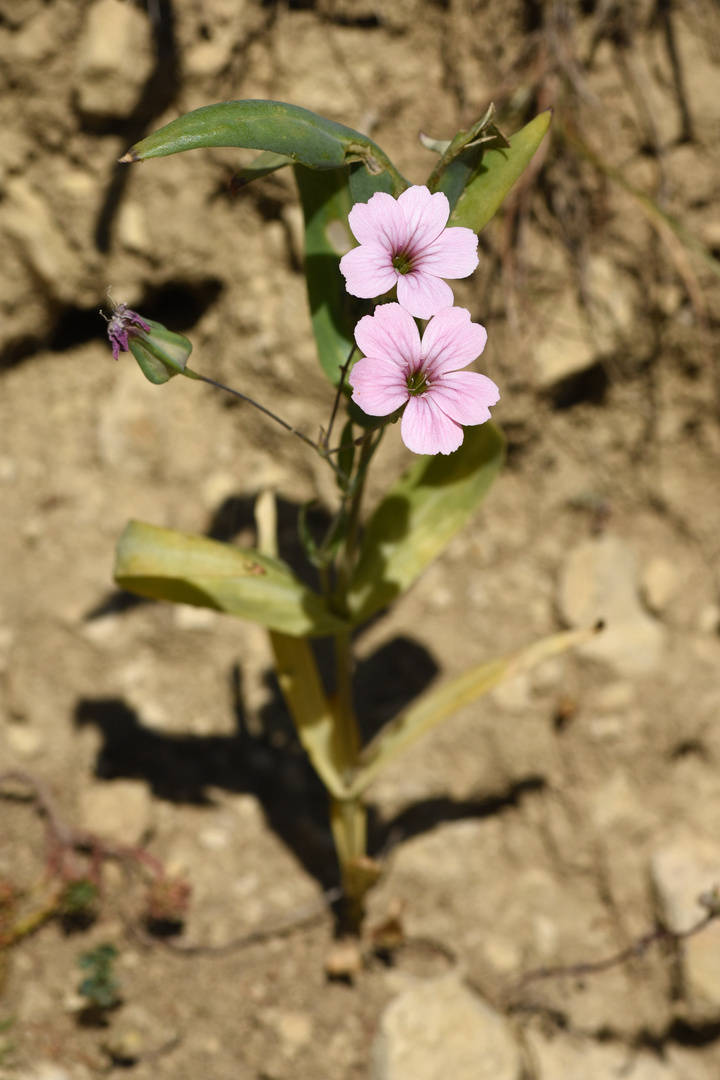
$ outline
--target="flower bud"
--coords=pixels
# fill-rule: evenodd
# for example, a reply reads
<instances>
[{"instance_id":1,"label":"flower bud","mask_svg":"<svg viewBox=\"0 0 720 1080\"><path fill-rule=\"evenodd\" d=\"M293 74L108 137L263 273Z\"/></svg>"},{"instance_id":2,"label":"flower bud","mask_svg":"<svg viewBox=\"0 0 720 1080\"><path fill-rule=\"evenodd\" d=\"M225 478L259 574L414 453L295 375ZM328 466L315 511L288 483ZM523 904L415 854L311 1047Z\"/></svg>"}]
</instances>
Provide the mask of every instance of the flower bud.
<instances>
[{"instance_id":1,"label":"flower bud","mask_svg":"<svg viewBox=\"0 0 720 1080\"><path fill-rule=\"evenodd\" d=\"M192 343L182 335L171 331L161 324L152 320L146 320L149 328L133 335L129 342L129 348L147 379L152 383L161 384L178 374L184 374L187 361L193 348Z\"/></svg>"},{"instance_id":2,"label":"flower bud","mask_svg":"<svg viewBox=\"0 0 720 1080\"><path fill-rule=\"evenodd\" d=\"M113 302L113 313L108 322L108 335L111 343L114 358L118 360L120 351L131 351L147 379L154 384L161 384L178 374L185 374L186 363L193 347L191 342L182 335L168 330L164 325L153 320L143 318L124 303L117 304Z\"/></svg>"}]
</instances>

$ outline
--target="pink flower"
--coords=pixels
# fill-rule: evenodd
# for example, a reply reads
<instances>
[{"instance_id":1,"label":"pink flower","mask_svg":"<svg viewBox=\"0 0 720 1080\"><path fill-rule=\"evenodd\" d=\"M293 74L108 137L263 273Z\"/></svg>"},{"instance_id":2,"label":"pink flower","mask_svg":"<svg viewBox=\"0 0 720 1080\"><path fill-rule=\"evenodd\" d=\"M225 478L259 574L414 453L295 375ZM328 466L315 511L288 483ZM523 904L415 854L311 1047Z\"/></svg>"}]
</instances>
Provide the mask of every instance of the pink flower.
<instances>
[{"instance_id":1,"label":"pink flower","mask_svg":"<svg viewBox=\"0 0 720 1080\"><path fill-rule=\"evenodd\" d=\"M347 291L354 296L371 298L382 295L397 284L397 302L415 317L427 319L454 302L452 289L441 278L461 278L470 275L478 265L477 238L470 228L460 227L446 228L450 210L448 198L441 192L432 193L424 186L413 186L403 192L397 200L387 193L377 192L365 203L355 204L349 214L348 223L360 246L351 250L340 260L340 268L346 280Z\"/></svg>"},{"instance_id":2,"label":"pink flower","mask_svg":"<svg viewBox=\"0 0 720 1080\"><path fill-rule=\"evenodd\" d=\"M364 356L354 366L349 376L353 401L369 415L386 416L405 406L401 423L401 437L411 451L422 454L451 453L461 445L464 436L462 425L480 425L490 418L489 408L499 400L498 387L483 374L461 371L484 350L487 337L485 328L471 321L467 309L447 307L436 314L428 324L422 338L411 315L397 303L379 306L373 315L363 317L356 326L355 339Z\"/></svg>"}]
</instances>

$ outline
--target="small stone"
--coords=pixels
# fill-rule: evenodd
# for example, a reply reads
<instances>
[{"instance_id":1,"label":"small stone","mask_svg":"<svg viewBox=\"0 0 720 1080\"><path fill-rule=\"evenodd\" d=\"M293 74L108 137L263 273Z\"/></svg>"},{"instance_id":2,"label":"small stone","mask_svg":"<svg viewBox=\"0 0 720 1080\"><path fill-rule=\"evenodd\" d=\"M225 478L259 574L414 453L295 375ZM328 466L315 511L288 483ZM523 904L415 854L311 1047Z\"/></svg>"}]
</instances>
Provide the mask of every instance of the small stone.
<instances>
[{"instance_id":1,"label":"small stone","mask_svg":"<svg viewBox=\"0 0 720 1080\"><path fill-rule=\"evenodd\" d=\"M230 836L226 828L209 826L201 831L198 838L198 842L202 848L208 851L219 851L224 850L229 846Z\"/></svg>"},{"instance_id":2,"label":"small stone","mask_svg":"<svg viewBox=\"0 0 720 1080\"><path fill-rule=\"evenodd\" d=\"M720 632L720 606L711 603L704 606L699 613L697 623L700 632L708 634L714 634Z\"/></svg>"},{"instance_id":3,"label":"small stone","mask_svg":"<svg viewBox=\"0 0 720 1080\"><path fill-rule=\"evenodd\" d=\"M330 979L342 979L351 980L357 977L362 970L363 964L361 951L358 942L353 938L348 938L333 943L326 957L324 966L326 974Z\"/></svg>"},{"instance_id":4,"label":"small stone","mask_svg":"<svg viewBox=\"0 0 720 1080\"><path fill-rule=\"evenodd\" d=\"M555 300L551 311L545 312L549 323L547 332L539 338L534 348L534 360L538 386L542 389L549 389L561 382L590 368L596 362L596 352L586 320L573 293Z\"/></svg>"},{"instance_id":5,"label":"small stone","mask_svg":"<svg viewBox=\"0 0 720 1080\"><path fill-rule=\"evenodd\" d=\"M150 828L152 805L147 785L143 781L125 780L115 780L104 783L93 783L81 792L79 802L80 817L83 828L96 834L102 838L130 845L139 843Z\"/></svg>"},{"instance_id":6,"label":"small stone","mask_svg":"<svg viewBox=\"0 0 720 1080\"><path fill-rule=\"evenodd\" d=\"M18 1073L13 1073L13 1080L73 1080L72 1076L63 1068L54 1063L48 1062L40 1062Z\"/></svg>"},{"instance_id":7,"label":"small stone","mask_svg":"<svg viewBox=\"0 0 720 1080\"><path fill-rule=\"evenodd\" d=\"M132 113L153 67L152 29L149 18L136 5L118 0L96 0L88 10L76 53L76 84L78 105L84 114L96 117L127 117Z\"/></svg>"},{"instance_id":8,"label":"small stone","mask_svg":"<svg viewBox=\"0 0 720 1080\"><path fill-rule=\"evenodd\" d=\"M213 629L216 625L218 620L218 612L211 609L187 604L175 604L172 610L174 623L178 629L187 630L197 630L204 631Z\"/></svg>"},{"instance_id":9,"label":"small stone","mask_svg":"<svg viewBox=\"0 0 720 1080\"><path fill-rule=\"evenodd\" d=\"M672 1067L652 1054L611 1043L604 1044L581 1038L572 1038L563 1034L549 1037L531 1031L526 1035L536 1069L534 1076L539 1080L607 1080L611 1077L621 1077L625 1080L683 1080Z\"/></svg>"},{"instance_id":10,"label":"small stone","mask_svg":"<svg viewBox=\"0 0 720 1080\"><path fill-rule=\"evenodd\" d=\"M646 567L642 575L641 584L642 595L649 610L655 614L660 614L666 610L669 604L678 592L679 580L678 572L675 566L670 560L659 556L652 559Z\"/></svg>"},{"instance_id":11,"label":"small stone","mask_svg":"<svg viewBox=\"0 0 720 1080\"><path fill-rule=\"evenodd\" d=\"M706 909L698 903L699 897L720 886L720 846L698 837L689 835L655 851L651 860L651 878L656 891L663 921L670 931L684 933L700 922ZM706 1023L720 1021L720 924L714 921L702 931L684 940L681 953L683 993L692 1021Z\"/></svg>"},{"instance_id":12,"label":"small stone","mask_svg":"<svg viewBox=\"0 0 720 1080\"><path fill-rule=\"evenodd\" d=\"M41 752L42 740L41 733L34 727L26 723L18 722L16 723L8 723L5 729L6 742L11 750L20 758L29 759L36 757Z\"/></svg>"},{"instance_id":13,"label":"small stone","mask_svg":"<svg viewBox=\"0 0 720 1080\"><path fill-rule=\"evenodd\" d=\"M298 1011L269 1008L261 1011L261 1019L279 1038L281 1051L285 1057L290 1058L295 1057L299 1050L311 1042L313 1031L313 1023L310 1014Z\"/></svg>"},{"instance_id":14,"label":"small stone","mask_svg":"<svg viewBox=\"0 0 720 1080\"><path fill-rule=\"evenodd\" d=\"M673 932L685 932L701 920L704 909L698 904L698 897L716 885L720 887L720 846L702 838L689 834L656 850L651 857L651 878L658 897L664 924Z\"/></svg>"},{"instance_id":15,"label":"small stone","mask_svg":"<svg viewBox=\"0 0 720 1080\"><path fill-rule=\"evenodd\" d=\"M460 982L458 975L452 974L439 979L422 982L398 995L384 1010L372 1053L372 1080L436 1080L440 1077L456 1080L520 1080L523 1070L518 1044L507 1021Z\"/></svg>"},{"instance_id":16,"label":"small stone","mask_svg":"<svg viewBox=\"0 0 720 1080\"><path fill-rule=\"evenodd\" d=\"M634 825L646 818L636 791L625 771L618 771L606 782L594 796L591 802L591 814L594 825L601 831L620 823Z\"/></svg>"},{"instance_id":17,"label":"small stone","mask_svg":"<svg viewBox=\"0 0 720 1080\"><path fill-rule=\"evenodd\" d=\"M662 627L644 611L639 602L636 563L634 553L622 540L609 534L582 542L571 551L562 570L558 600L562 615L568 625L575 627L590 626L602 619L604 630L579 650L586 656L605 662L620 675L629 676L651 672L660 665L665 641L665 633Z\"/></svg>"},{"instance_id":18,"label":"small stone","mask_svg":"<svg viewBox=\"0 0 720 1080\"><path fill-rule=\"evenodd\" d=\"M68 303L77 301L77 280L81 270L80 256L70 246L47 200L32 187L24 177L12 177L7 181L4 199L0 213L0 221L5 231L15 239L22 248L24 257L42 283L55 298Z\"/></svg>"},{"instance_id":19,"label":"small stone","mask_svg":"<svg viewBox=\"0 0 720 1080\"><path fill-rule=\"evenodd\" d=\"M126 250L143 253L151 247L151 241L144 209L139 203L131 202L123 202L118 215L117 232L118 240Z\"/></svg>"}]
</instances>

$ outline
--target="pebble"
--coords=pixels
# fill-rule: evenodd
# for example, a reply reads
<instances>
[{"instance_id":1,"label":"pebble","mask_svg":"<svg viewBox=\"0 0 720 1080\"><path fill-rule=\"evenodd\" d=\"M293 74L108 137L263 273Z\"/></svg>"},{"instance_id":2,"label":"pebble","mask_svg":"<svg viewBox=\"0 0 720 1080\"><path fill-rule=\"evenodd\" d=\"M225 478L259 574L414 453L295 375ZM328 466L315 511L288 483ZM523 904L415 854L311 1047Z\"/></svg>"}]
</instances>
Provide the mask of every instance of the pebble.
<instances>
[{"instance_id":1,"label":"pebble","mask_svg":"<svg viewBox=\"0 0 720 1080\"><path fill-rule=\"evenodd\" d=\"M649 610L657 615L662 614L676 595L679 587L679 576L675 565L668 559L659 556L652 558L643 571L641 582L641 589L643 598Z\"/></svg>"},{"instance_id":2,"label":"pebble","mask_svg":"<svg viewBox=\"0 0 720 1080\"><path fill-rule=\"evenodd\" d=\"M281 1051L286 1058L293 1058L305 1046L311 1042L313 1034L313 1024L311 1016L307 1013L295 1010L283 1010L275 1008L267 1008L260 1011L259 1017L264 1024L272 1030L279 1039Z\"/></svg>"},{"instance_id":3,"label":"pebble","mask_svg":"<svg viewBox=\"0 0 720 1080\"><path fill-rule=\"evenodd\" d=\"M562 617L570 627L590 626L601 619L605 624L604 630L580 649L582 654L605 663L619 675L626 677L655 671L662 661L666 635L663 627L643 610L639 600L636 561L632 549L618 538L608 534L582 542L569 553L561 572L558 601Z\"/></svg>"},{"instance_id":4,"label":"pebble","mask_svg":"<svg viewBox=\"0 0 720 1080\"><path fill-rule=\"evenodd\" d=\"M717 634L720 630L720 606L714 603L710 603L703 606L698 615L697 625L700 632L708 634Z\"/></svg>"},{"instance_id":5,"label":"pebble","mask_svg":"<svg viewBox=\"0 0 720 1080\"><path fill-rule=\"evenodd\" d=\"M7 182L0 220L5 231L21 245L25 258L37 276L55 298L65 302L77 302L77 281L80 270L80 256L71 249L46 200L22 177L11 177Z\"/></svg>"},{"instance_id":6,"label":"pebble","mask_svg":"<svg viewBox=\"0 0 720 1080\"><path fill-rule=\"evenodd\" d=\"M650 1053L611 1043L604 1044L585 1039L573 1038L564 1035L545 1037L530 1031L526 1036L531 1053L534 1067L533 1076L538 1080L609 1080L616 1077L625 1080L684 1080L674 1068Z\"/></svg>"},{"instance_id":7,"label":"pebble","mask_svg":"<svg viewBox=\"0 0 720 1080\"><path fill-rule=\"evenodd\" d=\"M586 320L573 294L554 300L552 313L547 313L549 325L546 335L540 337L534 349L534 360L537 384L540 389L549 389L565 380L590 368L596 362L596 352Z\"/></svg>"},{"instance_id":8,"label":"pebble","mask_svg":"<svg viewBox=\"0 0 720 1080\"><path fill-rule=\"evenodd\" d=\"M21 759L31 759L37 756L42 750L42 734L34 727L24 722L10 722L5 727L5 737L8 747Z\"/></svg>"},{"instance_id":9,"label":"pebble","mask_svg":"<svg viewBox=\"0 0 720 1080\"><path fill-rule=\"evenodd\" d=\"M720 887L720 846L706 839L689 834L678 838L655 851L651 857L650 872L664 926L675 932L684 932L699 923L706 909L698 903L698 897L716 887ZM692 1019L703 1023L720 1021L720 923L713 922L701 932L685 940L680 953L684 997Z\"/></svg>"},{"instance_id":10,"label":"pebble","mask_svg":"<svg viewBox=\"0 0 720 1080\"><path fill-rule=\"evenodd\" d=\"M85 115L97 117L119 116L126 117L132 113L154 65L152 30L149 18L139 7L121 0L96 0L89 7L77 47L75 67L75 81L78 105Z\"/></svg>"},{"instance_id":11,"label":"pebble","mask_svg":"<svg viewBox=\"0 0 720 1080\"><path fill-rule=\"evenodd\" d=\"M520 1080L523 1071L519 1046L506 1019L469 990L455 973L441 978L419 983L398 995L386 1008L380 1020L379 1031L372 1050L372 1080L437 1080L442 1077L454 1080Z\"/></svg>"},{"instance_id":12,"label":"pebble","mask_svg":"<svg viewBox=\"0 0 720 1080\"><path fill-rule=\"evenodd\" d=\"M143 781L129 780L116 780L108 782L91 784L83 789L79 798L80 821L83 828L96 834L102 838L120 843L132 845L140 843L151 826L152 800L147 786Z\"/></svg>"}]
</instances>

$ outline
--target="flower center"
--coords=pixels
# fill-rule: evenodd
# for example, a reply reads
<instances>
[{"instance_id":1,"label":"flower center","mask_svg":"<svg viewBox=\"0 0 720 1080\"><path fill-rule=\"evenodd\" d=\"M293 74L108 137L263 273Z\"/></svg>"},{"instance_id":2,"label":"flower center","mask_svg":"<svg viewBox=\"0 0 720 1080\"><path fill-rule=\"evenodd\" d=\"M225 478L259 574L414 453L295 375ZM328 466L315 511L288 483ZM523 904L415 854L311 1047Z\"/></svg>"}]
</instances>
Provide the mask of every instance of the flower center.
<instances>
[{"instance_id":1,"label":"flower center","mask_svg":"<svg viewBox=\"0 0 720 1080\"><path fill-rule=\"evenodd\" d=\"M412 260L410 255L405 252L398 252L393 257L392 263L393 267L399 274L404 275L408 274L412 269Z\"/></svg>"},{"instance_id":2,"label":"flower center","mask_svg":"<svg viewBox=\"0 0 720 1080\"><path fill-rule=\"evenodd\" d=\"M407 379L407 388L411 395L415 396L425 392L429 388L427 378L426 372L421 369L408 374Z\"/></svg>"}]
</instances>

